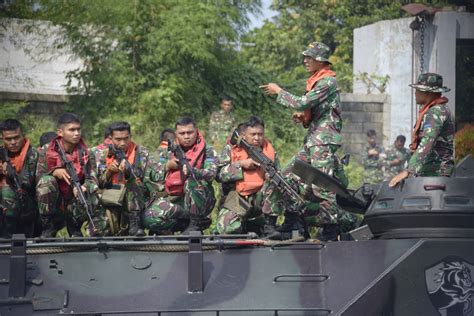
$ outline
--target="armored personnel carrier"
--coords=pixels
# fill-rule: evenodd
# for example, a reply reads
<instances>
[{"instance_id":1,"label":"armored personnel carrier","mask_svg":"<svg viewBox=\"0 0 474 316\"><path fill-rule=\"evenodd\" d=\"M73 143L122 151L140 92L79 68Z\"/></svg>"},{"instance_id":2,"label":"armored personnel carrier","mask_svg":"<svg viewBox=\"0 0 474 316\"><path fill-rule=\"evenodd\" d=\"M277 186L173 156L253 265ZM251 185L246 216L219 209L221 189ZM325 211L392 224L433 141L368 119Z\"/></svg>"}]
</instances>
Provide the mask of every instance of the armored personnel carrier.
<instances>
[{"instance_id":1,"label":"armored personnel carrier","mask_svg":"<svg viewBox=\"0 0 474 316\"><path fill-rule=\"evenodd\" d=\"M468 157L458 165L453 176L449 178L429 177L408 179L400 186L390 189L386 182L378 189L365 215L367 226L354 232L356 240L324 243L306 242L285 242L275 243L254 239L252 235L226 236L167 236L135 238L124 238L27 240L18 235L0 243L0 315L88 314L93 315L416 315L472 315L472 272L474 265L474 161Z\"/></svg>"}]
</instances>

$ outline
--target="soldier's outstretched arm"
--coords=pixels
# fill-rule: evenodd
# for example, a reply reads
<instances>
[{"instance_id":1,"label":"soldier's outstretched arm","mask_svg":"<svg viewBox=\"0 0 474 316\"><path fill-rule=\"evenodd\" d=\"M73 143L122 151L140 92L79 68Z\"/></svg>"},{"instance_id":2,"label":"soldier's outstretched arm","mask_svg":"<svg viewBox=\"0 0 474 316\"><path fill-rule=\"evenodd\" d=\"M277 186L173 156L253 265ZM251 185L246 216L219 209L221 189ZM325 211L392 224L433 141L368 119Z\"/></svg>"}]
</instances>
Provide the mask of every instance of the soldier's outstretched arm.
<instances>
[{"instance_id":1,"label":"soldier's outstretched arm","mask_svg":"<svg viewBox=\"0 0 474 316\"><path fill-rule=\"evenodd\" d=\"M301 96L297 96L290 93L284 90L280 92L277 98L277 102L283 105L291 108L298 111L302 111L316 106L324 105L324 103L330 95L337 92L337 84L335 79L331 77L321 79L314 88L305 95Z\"/></svg>"}]
</instances>

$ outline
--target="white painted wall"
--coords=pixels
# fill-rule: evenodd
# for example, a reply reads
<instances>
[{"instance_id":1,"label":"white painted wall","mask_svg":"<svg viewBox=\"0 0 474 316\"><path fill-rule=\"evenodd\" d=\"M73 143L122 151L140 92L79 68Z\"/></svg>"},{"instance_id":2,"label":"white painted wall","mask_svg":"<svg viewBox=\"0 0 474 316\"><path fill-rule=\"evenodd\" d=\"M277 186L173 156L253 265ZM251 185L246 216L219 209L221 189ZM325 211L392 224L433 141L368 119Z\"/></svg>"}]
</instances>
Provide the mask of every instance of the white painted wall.
<instances>
[{"instance_id":1,"label":"white painted wall","mask_svg":"<svg viewBox=\"0 0 474 316\"><path fill-rule=\"evenodd\" d=\"M419 34L415 31L415 52L413 78L412 77L412 32L409 26L414 17L383 21L362 27L354 30L354 60L353 69L355 77L361 72L383 76L387 74L391 77L386 93L390 95L391 107L390 125L386 133L388 143L392 143L398 134L404 134L409 139L416 115L416 109L414 105L414 96L412 89L407 85L415 80L420 68L419 59ZM445 95L450 99L449 105L454 114L455 91L456 39L461 38L465 39L474 38L474 13L450 11L452 12L438 12L434 17L432 22L427 23L425 33L424 72L433 72L441 74L444 79L444 85L453 89ZM354 78L353 93L365 94L367 89L363 83Z\"/></svg>"},{"instance_id":2,"label":"white painted wall","mask_svg":"<svg viewBox=\"0 0 474 316\"><path fill-rule=\"evenodd\" d=\"M0 63L0 91L5 92L27 93L32 94L66 95L65 86L67 82L65 76L67 72L76 69L81 66L80 60L76 58L66 49L49 51L47 55L42 54L43 47L39 44L46 39L48 44L52 44L55 37L55 33L57 29L47 22L41 22L37 27L48 28L48 37L39 39L36 35L24 33L25 21L14 19L0 19Z\"/></svg>"}]
</instances>

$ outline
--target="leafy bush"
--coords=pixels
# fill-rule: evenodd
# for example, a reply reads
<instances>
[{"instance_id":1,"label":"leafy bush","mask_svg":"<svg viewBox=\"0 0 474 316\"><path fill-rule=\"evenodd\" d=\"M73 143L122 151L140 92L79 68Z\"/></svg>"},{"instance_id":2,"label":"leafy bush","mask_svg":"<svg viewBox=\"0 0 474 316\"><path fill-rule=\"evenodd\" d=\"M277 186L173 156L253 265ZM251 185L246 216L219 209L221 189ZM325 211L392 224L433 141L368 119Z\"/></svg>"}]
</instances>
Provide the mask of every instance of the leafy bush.
<instances>
[{"instance_id":1,"label":"leafy bush","mask_svg":"<svg viewBox=\"0 0 474 316\"><path fill-rule=\"evenodd\" d=\"M455 154L456 162L460 160L466 156L470 154L474 157L474 125L470 124L466 124L463 128L456 132L455 137Z\"/></svg>"}]
</instances>

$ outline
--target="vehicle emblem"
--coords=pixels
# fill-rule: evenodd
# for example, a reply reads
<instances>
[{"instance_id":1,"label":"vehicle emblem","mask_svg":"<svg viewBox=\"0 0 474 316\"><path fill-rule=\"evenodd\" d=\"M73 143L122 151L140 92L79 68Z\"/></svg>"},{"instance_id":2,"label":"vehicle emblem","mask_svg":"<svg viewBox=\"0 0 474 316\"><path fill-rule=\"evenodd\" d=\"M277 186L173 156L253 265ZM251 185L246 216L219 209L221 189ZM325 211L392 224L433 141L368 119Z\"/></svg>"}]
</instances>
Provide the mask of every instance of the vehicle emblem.
<instances>
[{"instance_id":1,"label":"vehicle emblem","mask_svg":"<svg viewBox=\"0 0 474 316\"><path fill-rule=\"evenodd\" d=\"M440 262L430 267L425 270L425 278L429 297L434 307L437 309L441 316L457 315L462 316L472 315L472 297L474 290L471 273L474 269L474 265L458 257L451 256L445 258Z\"/></svg>"}]
</instances>

